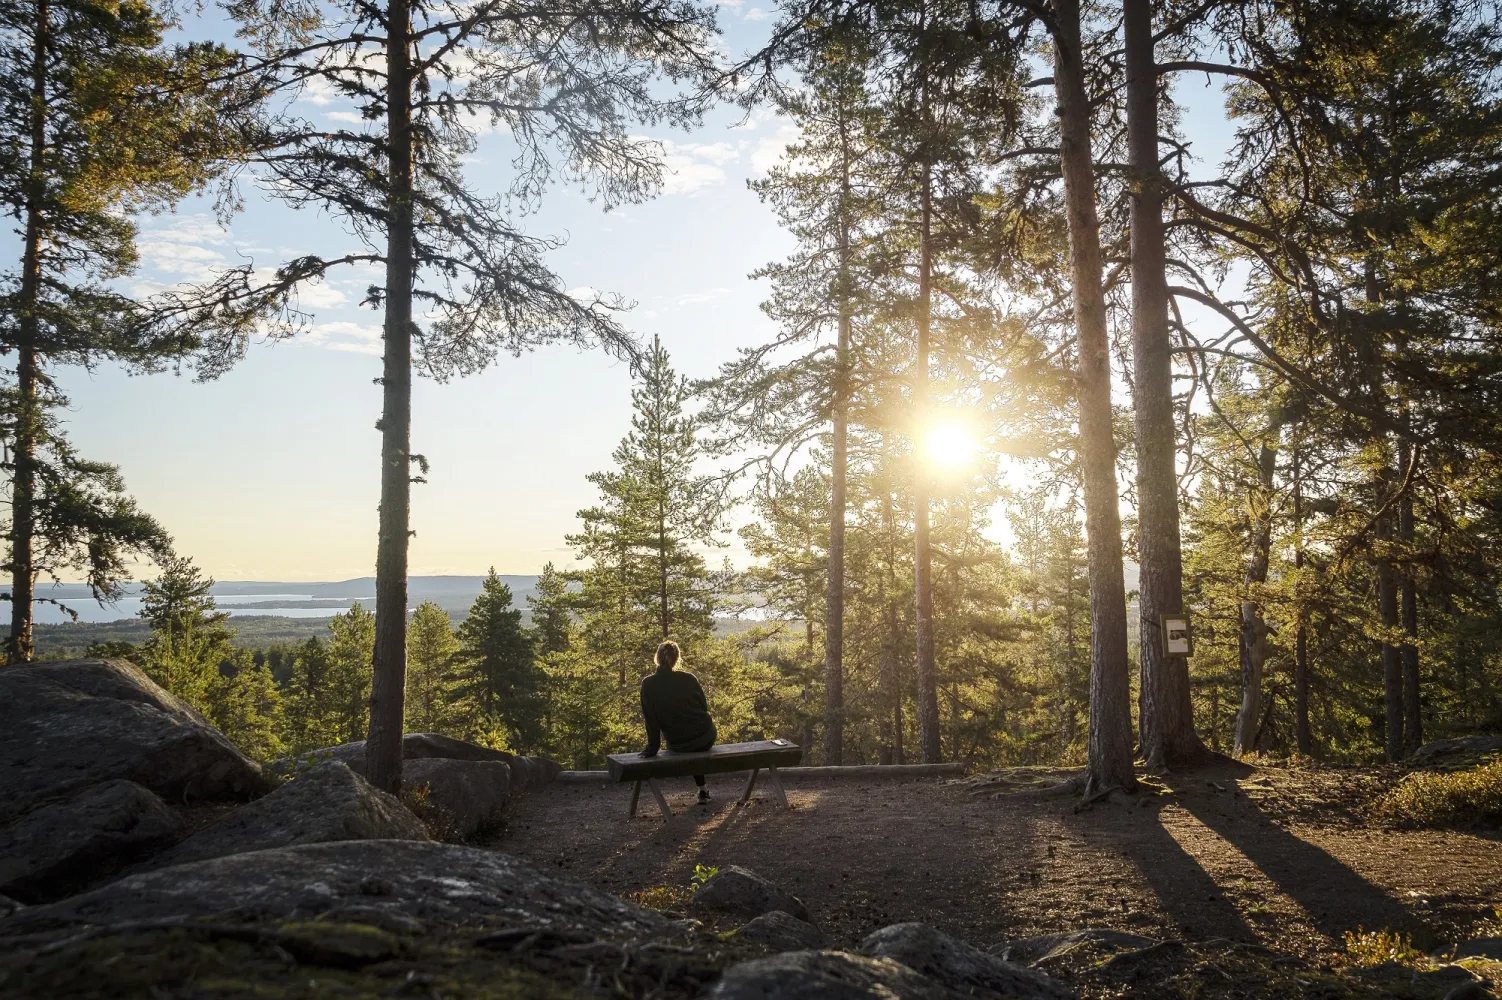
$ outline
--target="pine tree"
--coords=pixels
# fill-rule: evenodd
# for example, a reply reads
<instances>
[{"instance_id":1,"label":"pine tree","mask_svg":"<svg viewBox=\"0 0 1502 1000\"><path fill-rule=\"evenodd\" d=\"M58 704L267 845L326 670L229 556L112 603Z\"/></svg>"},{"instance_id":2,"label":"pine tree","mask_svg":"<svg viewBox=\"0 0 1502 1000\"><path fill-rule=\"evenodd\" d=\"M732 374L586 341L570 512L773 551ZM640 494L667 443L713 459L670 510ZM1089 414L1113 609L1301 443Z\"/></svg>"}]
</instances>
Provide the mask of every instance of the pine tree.
<instances>
[{"instance_id":1,"label":"pine tree","mask_svg":"<svg viewBox=\"0 0 1502 1000\"><path fill-rule=\"evenodd\" d=\"M457 656L463 676L456 693L470 709L475 734L522 752L537 749L543 737L541 688L545 679L537 666L532 636L521 626L522 610L514 608L510 588L502 583L492 567L484 582L483 587L458 631L459 650Z\"/></svg>"},{"instance_id":2,"label":"pine tree","mask_svg":"<svg viewBox=\"0 0 1502 1000\"><path fill-rule=\"evenodd\" d=\"M355 742L365 738L369 722L371 681L371 659L376 638L375 615L365 609L358 601L348 611L332 617L330 621L331 638L326 647L327 660L326 691L328 710L325 716L326 732L338 743Z\"/></svg>"},{"instance_id":3,"label":"pine tree","mask_svg":"<svg viewBox=\"0 0 1502 1000\"><path fill-rule=\"evenodd\" d=\"M568 581L553 566L551 559L537 577L536 593L527 595L527 606L532 612L532 645L538 656L548 656L568 649L573 617L573 595L569 594Z\"/></svg>"},{"instance_id":4,"label":"pine tree","mask_svg":"<svg viewBox=\"0 0 1502 1000\"><path fill-rule=\"evenodd\" d=\"M151 626L153 635L143 649L146 671L158 684L210 716L211 697L218 685L221 663L230 657L233 632L227 625L229 612L218 611L211 591L216 581L203 575L189 557L173 556L163 561L159 578L145 583L141 617Z\"/></svg>"},{"instance_id":5,"label":"pine tree","mask_svg":"<svg viewBox=\"0 0 1502 1000\"><path fill-rule=\"evenodd\" d=\"M640 4L626 0L559 0L531 7L436 0L392 0L376 5L350 0L319 6L245 0L232 8L259 51L253 62L263 86L280 99L319 83L353 104L362 124L341 128L300 120L297 104L264 131L262 163L274 191L294 205L318 204L345 221L359 243L342 256L299 256L263 283L249 266L228 273L182 306L188 322L216 332L224 363L243 348L247 331L268 324L283 334L299 325L293 299L300 284L322 280L341 265L375 266L385 273L367 301L384 312L379 523L376 565L378 634L374 657L368 777L376 787L395 792L400 785L411 485L427 464L410 441L413 369L442 378L484 368L499 355L549 343L599 344L615 355L636 357L636 345L615 320L617 301L576 299L544 259L557 242L520 232L510 206L532 209L555 179L580 181L608 207L649 198L662 181L661 147L631 134L633 122L685 124L696 120L703 101L661 85L710 73L713 16L690 2ZM504 130L518 147L505 197L484 197L470 185L464 166L482 129Z\"/></svg>"},{"instance_id":6,"label":"pine tree","mask_svg":"<svg viewBox=\"0 0 1502 1000\"><path fill-rule=\"evenodd\" d=\"M457 727L459 710L455 703L457 678L454 660L461 644L455 636L447 612L431 601L425 601L416 608L408 627L407 654L406 728L412 731L453 734Z\"/></svg>"},{"instance_id":7,"label":"pine tree","mask_svg":"<svg viewBox=\"0 0 1502 1000\"><path fill-rule=\"evenodd\" d=\"M159 210L206 183L234 148L218 107L228 95L205 82L231 59L224 48L205 45L163 45L168 15L139 0L115 4L13 0L0 5L0 207L19 221L20 260L0 286L0 348L16 354L15 385L6 389L3 426L10 479L8 525L11 620L6 660L25 663L33 656L32 620L37 578L64 569L82 569L99 600L118 597L122 557L136 552L165 556L168 537L127 498L117 469L77 458L51 413L68 402L54 388L48 365L117 361L147 369L194 346L192 339L153 322L115 283L136 267L134 212Z\"/></svg>"},{"instance_id":8,"label":"pine tree","mask_svg":"<svg viewBox=\"0 0 1502 1000\"><path fill-rule=\"evenodd\" d=\"M701 453L693 418L684 412L690 386L674 372L659 339L655 341L633 393L632 429L611 455L617 468L587 477L601 491L600 505L579 511L584 531L567 539L591 565L583 574L579 606L586 619L584 628L606 642L625 671L625 663L646 664L656 643L670 637L687 646L708 637L712 629L715 596L705 560L693 547L715 544L721 520L719 494L710 479L694 470ZM600 634L606 618L622 631L611 637Z\"/></svg>"},{"instance_id":9,"label":"pine tree","mask_svg":"<svg viewBox=\"0 0 1502 1000\"><path fill-rule=\"evenodd\" d=\"M706 419L729 431L720 448L742 455L753 442L768 476L780 468L779 456L795 454L828 428L830 460L830 500L827 510L829 557L824 582L825 760L836 765L842 760L843 707L843 620L848 437L851 402L856 385L879 375L861 367L857 342L858 327L871 304L865 300L875 241L868 221L877 208L871 167L875 166L880 112L866 88L872 54L853 31L817 49L802 70L802 88L779 96L778 110L798 124L800 139L786 149L781 163L750 185L798 240L798 249L788 260L763 267L752 276L770 279L773 293L762 309L782 326L774 344L745 349L710 382ZM798 343L803 353L790 360L773 356Z\"/></svg>"},{"instance_id":10,"label":"pine tree","mask_svg":"<svg viewBox=\"0 0 1502 1000\"><path fill-rule=\"evenodd\" d=\"M1089 758L1087 794L1134 787L1122 549L1115 464L1116 449L1112 419L1110 358L1092 149L1089 98L1086 87L1079 3L1075 0L1053 0L1054 87L1059 101L1059 160L1065 192L1075 322L1077 326L1079 377L1078 387L1079 447L1088 540L1092 636Z\"/></svg>"},{"instance_id":11,"label":"pine tree","mask_svg":"<svg viewBox=\"0 0 1502 1000\"><path fill-rule=\"evenodd\" d=\"M341 742L345 731L337 721L332 664L327 646L322 638L314 635L297 646L292 656L286 688L284 719L284 737L293 753L327 747Z\"/></svg>"},{"instance_id":12,"label":"pine tree","mask_svg":"<svg viewBox=\"0 0 1502 1000\"><path fill-rule=\"evenodd\" d=\"M267 666L255 663L249 650L236 650L230 659L229 671L216 678L210 689L209 719L238 748L253 759L267 762L279 756L287 749L279 730L283 719L284 699Z\"/></svg>"}]
</instances>

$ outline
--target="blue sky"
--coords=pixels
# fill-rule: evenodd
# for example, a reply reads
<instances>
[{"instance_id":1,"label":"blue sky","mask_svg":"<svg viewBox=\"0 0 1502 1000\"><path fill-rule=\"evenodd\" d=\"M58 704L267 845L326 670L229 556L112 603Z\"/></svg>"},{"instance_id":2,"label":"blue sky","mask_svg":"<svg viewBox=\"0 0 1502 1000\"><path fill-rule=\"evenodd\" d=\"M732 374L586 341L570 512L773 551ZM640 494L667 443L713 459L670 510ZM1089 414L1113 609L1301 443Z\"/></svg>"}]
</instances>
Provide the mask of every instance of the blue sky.
<instances>
[{"instance_id":1,"label":"blue sky","mask_svg":"<svg viewBox=\"0 0 1502 1000\"><path fill-rule=\"evenodd\" d=\"M174 534L178 548L218 579L335 580L372 573L376 531L379 388L379 315L355 306L367 281L352 274L304 296L316 319L308 334L294 341L256 345L234 370L207 385L171 375L130 376L113 369L59 371L59 382L74 404L65 420L82 455L120 464L132 494ZM484 373L442 385L421 379L414 392L413 446L433 463L427 484L414 487L411 565L413 574L533 573L547 561L570 562L563 536L576 528L575 512L595 499L584 475L606 467L629 418L629 373L603 356L560 347L501 361ZM531 233L567 237L551 263L569 285L619 293L637 304L625 322L643 338L660 335L679 369L692 377L708 375L739 346L760 342L773 331L757 307L765 292L747 274L791 250L791 242L744 182L774 162L793 130L775 117L723 108L692 134L662 132L670 174L659 199L605 214L572 189L556 189L527 226ZM167 283L204 277L216 265L246 254L268 266L295 254L348 246L336 224L312 211L294 212L247 189L247 208L222 232L204 202L186 202L176 213L143 220L141 282ZM763 9L745 0L720 6L727 47L740 52L758 42L771 22ZM1209 149L1223 148L1227 131L1217 94L1195 84L1187 124ZM484 139L469 173L477 188L499 191L508 181L501 139ZM338 104L313 109L338 116Z\"/></svg>"}]
</instances>

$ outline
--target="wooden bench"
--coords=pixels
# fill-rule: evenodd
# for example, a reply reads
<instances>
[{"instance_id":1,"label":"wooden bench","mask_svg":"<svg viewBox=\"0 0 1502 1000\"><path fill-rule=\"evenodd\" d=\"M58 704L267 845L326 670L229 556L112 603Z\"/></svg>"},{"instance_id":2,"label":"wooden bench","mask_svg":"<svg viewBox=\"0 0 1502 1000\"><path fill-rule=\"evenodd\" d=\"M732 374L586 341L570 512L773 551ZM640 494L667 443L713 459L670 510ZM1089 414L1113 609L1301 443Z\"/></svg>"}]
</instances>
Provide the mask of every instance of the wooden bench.
<instances>
[{"instance_id":1,"label":"wooden bench","mask_svg":"<svg viewBox=\"0 0 1502 1000\"><path fill-rule=\"evenodd\" d=\"M642 783L646 783L653 794L664 818L671 818L672 812L656 779L744 771L751 771L739 801L742 805L748 801L760 771L765 769L775 797L783 808L789 807L778 773L778 768L797 765L802 757L801 747L786 740L778 739L736 744L717 745L703 752L681 753L665 750L654 757L645 757L638 753L615 754L606 757L610 776L617 782L634 782L628 816L635 817Z\"/></svg>"}]
</instances>

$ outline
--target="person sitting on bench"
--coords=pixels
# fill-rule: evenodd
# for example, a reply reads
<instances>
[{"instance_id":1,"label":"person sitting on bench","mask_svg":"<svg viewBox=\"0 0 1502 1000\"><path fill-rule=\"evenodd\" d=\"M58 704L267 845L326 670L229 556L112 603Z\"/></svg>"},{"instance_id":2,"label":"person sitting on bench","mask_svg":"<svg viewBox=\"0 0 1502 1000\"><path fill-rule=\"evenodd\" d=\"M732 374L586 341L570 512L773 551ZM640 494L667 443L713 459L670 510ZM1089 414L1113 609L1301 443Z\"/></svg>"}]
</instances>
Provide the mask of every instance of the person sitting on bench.
<instances>
[{"instance_id":1,"label":"person sitting on bench","mask_svg":"<svg viewBox=\"0 0 1502 1000\"><path fill-rule=\"evenodd\" d=\"M696 677L686 670L675 670L681 654L678 645L671 640L660 643L655 655L656 671L641 680L640 700L649 743L642 753L643 757L655 757L664 736L669 750L676 752L700 752L710 749L715 743L718 732L708 711L706 696ZM707 803L710 798L703 773L692 776L698 788L698 803Z\"/></svg>"}]
</instances>

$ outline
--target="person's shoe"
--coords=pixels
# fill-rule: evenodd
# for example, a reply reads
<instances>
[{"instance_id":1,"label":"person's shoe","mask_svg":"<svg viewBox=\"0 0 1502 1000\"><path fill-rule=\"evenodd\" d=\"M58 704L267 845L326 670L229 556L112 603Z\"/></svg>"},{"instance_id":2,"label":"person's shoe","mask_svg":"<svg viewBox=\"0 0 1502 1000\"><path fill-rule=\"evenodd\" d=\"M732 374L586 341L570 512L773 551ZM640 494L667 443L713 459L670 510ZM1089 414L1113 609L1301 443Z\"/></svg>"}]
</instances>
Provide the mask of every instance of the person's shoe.
<instances>
[{"instance_id":1,"label":"person's shoe","mask_svg":"<svg viewBox=\"0 0 1502 1000\"><path fill-rule=\"evenodd\" d=\"M697 802L702 805L707 804L712 800L710 794L706 788L701 788L698 793Z\"/></svg>"}]
</instances>

